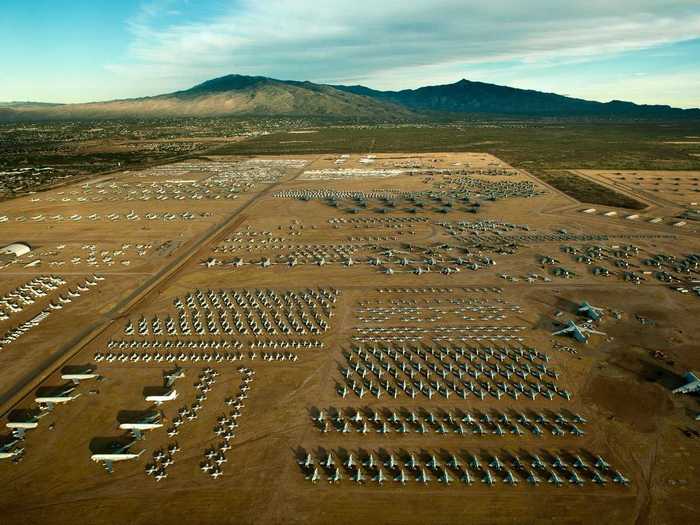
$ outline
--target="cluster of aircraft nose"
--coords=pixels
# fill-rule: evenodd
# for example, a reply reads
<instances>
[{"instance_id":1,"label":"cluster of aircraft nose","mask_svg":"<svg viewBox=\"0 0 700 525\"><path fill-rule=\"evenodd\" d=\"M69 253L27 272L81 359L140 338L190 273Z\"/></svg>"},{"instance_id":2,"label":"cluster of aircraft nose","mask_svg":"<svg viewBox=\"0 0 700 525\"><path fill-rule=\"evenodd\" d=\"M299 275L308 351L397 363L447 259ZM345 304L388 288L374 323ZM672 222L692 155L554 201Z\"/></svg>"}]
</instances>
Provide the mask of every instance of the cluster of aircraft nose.
<instances>
[{"instance_id":1,"label":"cluster of aircraft nose","mask_svg":"<svg viewBox=\"0 0 700 525\"><path fill-rule=\"evenodd\" d=\"M472 395L482 400L489 396L499 399L505 395L517 400L520 396L533 400L540 396L550 400L560 397L567 400L571 399L571 393L557 385L559 373L547 364L549 359L547 355L534 349L521 347L480 347L455 345L434 347L429 345L395 345L386 343L380 346L373 344L352 347L343 353L347 366L341 366L343 381L337 388L339 396L346 397L350 391L362 398L367 392L379 399L384 392L390 397L396 398L402 393L414 399L420 394L429 399L437 394L447 399L452 395L465 399Z\"/></svg>"},{"instance_id":2,"label":"cluster of aircraft nose","mask_svg":"<svg viewBox=\"0 0 700 525\"><path fill-rule=\"evenodd\" d=\"M58 276L37 276L20 286L12 290L5 293L0 299L0 321L10 320L13 315L21 313L25 308L33 304L38 300L48 295L48 293L58 289L67 283L64 279Z\"/></svg>"},{"instance_id":3,"label":"cluster of aircraft nose","mask_svg":"<svg viewBox=\"0 0 700 525\"><path fill-rule=\"evenodd\" d=\"M342 410L331 408L326 411L320 410L313 418L314 423L321 432L358 433L365 435L374 432L384 434L435 433L445 435L453 433L460 435L491 435L502 436L510 434L519 436L527 433L536 436L542 436L545 430L555 436L583 436L586 432L581 428L587 421L582 415L569 413L521 412L512 410L508 412L488 411L479 412L458 410L442 412L436 416L432 411L424 409L413 410L363 409L350 408Z\"/></svg>"},{"instance_id":4,"label":"cluster of aircraft nose","mask_svg":"<svg viewBox=\"0 0 700 525\"><path fill-rule=\"evenodd\" d=\"M528 458L517 454L511 454L509 459L503 460L496 454L472 454L461 452L457 454L446 452L430 454L424 451L417 453L404 451L393 453L384 451L378 452L360 450L355 453L343 449L336 451L321 451L316 460L311 453L302 453L298 462L307 480L317 483L324 478L331 484L340 482L345 479L361 484L371 481L379 485L393 481L403 485L412 481L426 485L434 480L446 485L458 481L468 486L479 480L487 486L493 486L500 482L505 485L516 486L522 481L534 487L544 482L560 487L565 485L580 486L590 482L603 487L610 482L625 486L631 483L622 473L615 469L600 455L592 456L588 461L580 455L573 455L570 460L563 460L560 455L548 455L546 462L537 454L528 454Z\"/></svg>"},{"instance_id":5,"label":"cluster of aircraft nose","mask_svg":"<svg viewBox=\"0 0 700 525\"><path fill-rule=\"evenodd\" d=\"M232 447L231 442L236 436L235 431L239 424L238 420L245 405L244 401L248 398L248 394L256 372L250 368L244 367L240 367L238 370L241 375L241 385L239 391L235 396L226 398L225 402L231 409L229 413L219 416L213 433L222 440L219 444L206 450L204 454L204 459L200 464L200 469L215 480L223 474L222 465L227 461L226 454Z\"/></svg>"},{"instance_id":6,"label":"cluster of aircraft nose","mask_svg":"<svg viewBox=\"0 0 700 525\"><path fill-rule=\"evenodd\" d=\"M11 329L0 337L0 350L19 338L24 334L41 324L54 311L62 309L64 305L70 303L76 298L80 297L85 292L98 285L98 282L104 280L104 278L96 275L91 278L87 278L83 283L77 285L75 290L69 288L66 294L59 295L56 299L52 300L43 308L41 312L30 319ZM25 305L31 304L40 298L46 296L48 291L54 291L65 285L65 280L59 277L52 277L46 277L38 278L42 284L35 284L30 287L35 293L26 291L18 292L18 296L23 297L22 302ZM21 311L23 307L18 310L13 312Z\"/></svg>"},{"instance_id":7,"label":"cluster of aircraft nose","mask_svg":"<svg viewBox=\"0 0 700 525\"><path fill-rule=\"evenodd\" d=\"M129 320L123 332L128 336L195 335L199 336L227 334L250 335L319 335L328 330L330 319L333 315L333 307L339 292L333 289L311 289L300 291L291 290L280 293L273 290L245 290L194 291L183 298L178 297L173 301L177 312L177 322L170 316L163 318L155 316L148 320L143 316L136 322Z\"/></svg>"}]
</instances>

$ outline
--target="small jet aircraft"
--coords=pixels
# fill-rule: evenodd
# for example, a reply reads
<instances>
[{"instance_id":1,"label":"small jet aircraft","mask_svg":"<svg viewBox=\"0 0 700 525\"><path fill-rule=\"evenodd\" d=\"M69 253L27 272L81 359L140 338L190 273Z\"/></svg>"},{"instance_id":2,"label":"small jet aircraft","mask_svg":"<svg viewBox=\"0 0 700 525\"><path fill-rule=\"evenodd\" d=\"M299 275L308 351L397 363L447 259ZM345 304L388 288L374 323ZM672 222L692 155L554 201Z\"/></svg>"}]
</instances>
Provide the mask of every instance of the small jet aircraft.
<instances>
[{"instance_id":1,"label":"small jet aircraft","mask_svg":"<svg viewBox=\"0 0 700 525\"><path fill-rule=\"evenodd\" d=\"M513 475L512 471L508 470L507 469L507 473L504 479L504 483L509 484L514 486L518 484L519 482L518 478Z\"/></svg>"},{"instance_id":2,"label":"small jet aircraft","mask_svg":"<svg viewBox=\"0 0 700 525\"><path fill-rule=\"evenodd\" d=\"M584 343L588 342L589 334L607 335L605 333L583 326L577 325L574 321L568 320L564 329L553 332L552 335L569 335L579 342Z\"/></svg>"},{"instance_id":3,"label":"small jet aircraft","mask_svg":"<svg viewBox=\"0 0 700 525\"><path fill-rule=\"evenodd\" d=\"M492 474L490 470L486 470L484 477L482 478L482 482L487 485L491 486L495 485L496 481Z\"/></svg>"},{"instance_id":4,"label":"small jet aircraft","mask_svg":"<svg viewBox=\"0 0 700 525\"><path fill-rule=\"evenodd\" d=\"M470 485L474 482L468 470L465 469L462 476L460 477L460 481L465 484Z\"/></svg>"},{"instance_id":5,"label":"small jet aircraft","mask_svg":"<svg viewBox=\"0 0 700 525\"><path fill-rule=\"evenodd\" d=\"M438 479L439 479L440 482L446 484L444 485L449 485L453 480L453 478L451 477L447 468L443 468L441 473Z\"/></svg>"},{"instance_id":6,"label":"small jet aircraft","mask_svg":"<svg viewBox=\"0 0 700 525\"><path fill-rule=\"evenodd\" d=\"M528 483L532 484L533 485L537 485L541 483L541 479L533 472L532 471L528 471L527 479Z\"/></svg>"},{"instance_id":7,"label":"small jet aircraft","mask_svg":"<svg viewBox=\"0 0 700 525\"><path fill-rule=\"evenodd\" d=\"M615 471L612 479L614 483L620 484L626 486L630 484L630 480L626 478L623 474L618 471Z\"/></svg>"},{"instance_id":8,"label":"small jet aircraft","mask_svg":"<svg viewBox=\"0 0 700 525\"><path fill-rule=\"evenodd\" d=\"M405 474L403 469L399 469L399 474L394 478L394 482L395 480L403 485L405 485L408 480L408 478Z\"/></svg>"},{"instance_id":9,"label":"small jet aircraft","mask_svg":"<svg viewBox=\"0 0 700 525\"><path fill-rule=\"evenodd\" d=\"M609 463L601 456L597 456L594 465L597 469L604 471L606 471L610 469L611 468Z\"/></svg>"},{"instance_id":10,"label":"small jet aircraft","mask_svg":"<svg viewBox=\"0 0 700 525\"><path fill-rule=\"evenodd\" d=\"M579 476L577 472L574 472L569 480L570 483L578 486L582 486L584 484L584 480Z\"/></svg>"},{"instance_id":11,"label":"small jet aircraft","mask_svg":"<svg viewBox=\"0 0 700 525\"><path fill-rule=\"evenodd\" d=\"M563 481L562 480L556 473L557 472L551 472L550 475L549 479L549 483L559 487L563 485Z\"/></svg>"},{"instance_id":12,"label":"small jet aircraft","mask_svg":"<svg viewBox=\"0 0 700 525\"><path fill-rule=\"evenodd\" d=\"M178 379L184 378L185 374L184 370L177 365L176 368L172 371L164 373L164 382L166 388L170 388L174 383Z\"/></svg>"},{"instance_id":13,"label":"small jet aircraft","mask_svg":"<svg viewBox=\"0 0 700 525\"><path fill-rule=\"evenodd\" d=\"M597 471L594 471L594 473L592 479L593 482L600 485L604 485L606 484L608 480Z\"/></svg>"},{"instance_id":14,"label":"small jet aircraft","mask_svg":"<svg viewBox=\"0 0 700 525\"><path fill-rule=\"evenodd\" d=\"M329 477L329 483L337 483L341 481L342 479L341 473L339 468L335 468L333 472Z\"/></svg>"},{"instance_id":15,"label":"small jet aircraft","mask_svg":"<svg viewBox=\"0 0 700 525\"><path fill-rule=\"evenodd\" d=\"M359 469L356 469L353 475L352 480L356 482L357 483L363 483L365 479L361 469L357 468Z\"/></svg>"},{"instance_id":16,"label":"small jet aircraft","mask_svg":"<svg viewBox=\"0 0 700 525\"><path fill-rule=\"evenodd\" d=\"M305 468L309 468L314 465L313 459L310 453L308 453L304 458L298 461L298 464L304 467Z\"/></svg>"},{"instance_id":17,"label":"small jet aircraft","mask_svg":"<svg viewBox=\"0 0 700 525\"><path fill-rule=\"evenodd\" d=\"M379 484L382 485L384 481L388 480L387 479L381 467L379 467L377 471L377 474L371 479Z\"/></svg>"},{"instance_id":18,"label":"small jet aircraft","mask_svg":"<svg viewBox=\"0 0 700 525\"><path fill-rule=\"evenodd\" d=\"M315 467L313 471L310 475L305 478L313 483L317 483L320 480L320 476L318 467Z\"/></svg>"},{"instance_id":19,"label":"small jet aircraft","mask_svg":"<svg viewBox=\"0 0 700 525\"><path fill-rule=\"evenodd\" d=\"M431 481L431 479L429 475L426 470L426 469L422 468L416 478L416 481L426 484Z\"/></svg>"}]
</instances>

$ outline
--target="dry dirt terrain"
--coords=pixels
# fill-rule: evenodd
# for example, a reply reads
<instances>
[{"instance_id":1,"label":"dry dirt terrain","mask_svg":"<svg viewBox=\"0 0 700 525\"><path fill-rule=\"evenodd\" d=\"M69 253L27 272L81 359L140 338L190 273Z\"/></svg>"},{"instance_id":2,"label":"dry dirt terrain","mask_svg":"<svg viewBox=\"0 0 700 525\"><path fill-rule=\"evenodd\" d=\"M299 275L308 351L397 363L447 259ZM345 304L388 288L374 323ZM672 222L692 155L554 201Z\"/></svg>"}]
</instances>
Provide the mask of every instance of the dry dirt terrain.
<instances>
[{"instance_id":1,"label":"dry dirt terrain","mask_svg":"<svg viewBox=\"0 0 700 525\"><path fill-rule=\"evenodd\" d=\"M270 157L215 157L106 176L0 203L0 247L22 241L32 248L27 254L0 256L0 442L1 524L133 523L679 523L696 521L700 513L698 396L673 394L688 370L700 370L698 339L700 246L696 222L674 227L678 210L695 204L696 174L578 173L632 194L649 205L631 220L629 211L590 208L486 153L409 153ZM554 333L570 321L591 330L585 342ZM593 321L580 308L585 301L596 308ZM38 422L18 439L17 425ZM134 433L125 422L155 426Z\"/></svg>"}]
</instances>

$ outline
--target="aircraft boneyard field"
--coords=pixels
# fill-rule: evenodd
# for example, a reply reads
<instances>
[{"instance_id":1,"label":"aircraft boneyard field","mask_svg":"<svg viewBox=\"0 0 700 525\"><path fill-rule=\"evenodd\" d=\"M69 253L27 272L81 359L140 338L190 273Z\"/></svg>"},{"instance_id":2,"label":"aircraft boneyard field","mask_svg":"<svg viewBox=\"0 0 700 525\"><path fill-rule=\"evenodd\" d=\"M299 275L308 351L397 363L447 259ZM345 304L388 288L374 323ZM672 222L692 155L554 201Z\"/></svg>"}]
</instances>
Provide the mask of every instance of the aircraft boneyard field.
<instances>
[{"instance_id":1,"label":"aircraft boneyard field","mask_svg":"<svg viewBox=\"0 0 700 525\"><path fill-rule=\"evenodd\" d=\"M186 517L197 523L438 523L634 522L675 523L696 519L699 509L698 397L673 392L700 363L697 338L700 315L700 245L697 220L674 218L694 208L697 174L580 172L644 202L648 208L633 211L585 205L485 153L402 154L247 157L215 157L106 176L0 203L0 247L24 242L32 249L0 256L0 395L3 417L0 468L2 523L111 523L175 523Z\"/></svg>"}]
</instances>

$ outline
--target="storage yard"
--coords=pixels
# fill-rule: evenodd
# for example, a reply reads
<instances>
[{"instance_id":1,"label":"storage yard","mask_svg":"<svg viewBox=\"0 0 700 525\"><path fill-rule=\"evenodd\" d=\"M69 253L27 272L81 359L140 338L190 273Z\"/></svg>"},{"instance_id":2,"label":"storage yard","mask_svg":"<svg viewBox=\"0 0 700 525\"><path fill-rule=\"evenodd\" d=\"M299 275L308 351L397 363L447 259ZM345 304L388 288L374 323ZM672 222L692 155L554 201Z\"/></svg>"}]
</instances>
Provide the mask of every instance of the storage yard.
<instances>
[{"instance_id":1,"label":"storage yard","mask_svg":"<svg viewBox=\"0 0 700 525\"><path fill-rule=\"evenodd\" d=\"M2 523L72 523L79 517L90 523L173 523L186 516L199 523L584 523L605 516L605 523L692 522L700 513L698 396L676 393L688 371L700 370L697 333L700 310L700 223L694 216L699 173L573 171L639 200L646 207L636 210L580 203L527 172L486 153L403 153L289 155L282 157L212 156L88 179L0 203L0 467Z\"/></svg>"}]
</instances>

